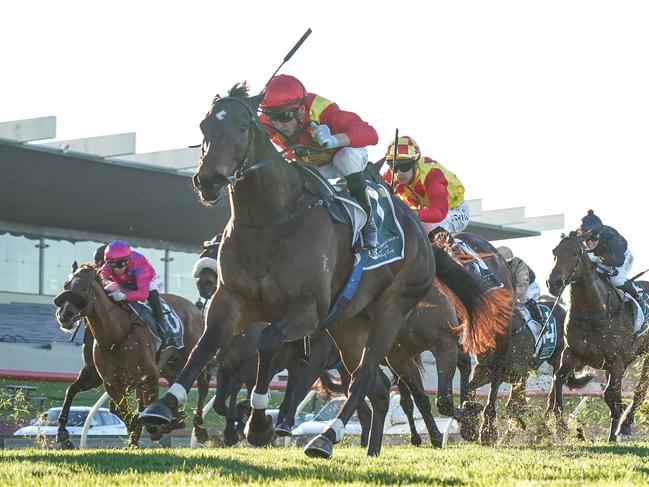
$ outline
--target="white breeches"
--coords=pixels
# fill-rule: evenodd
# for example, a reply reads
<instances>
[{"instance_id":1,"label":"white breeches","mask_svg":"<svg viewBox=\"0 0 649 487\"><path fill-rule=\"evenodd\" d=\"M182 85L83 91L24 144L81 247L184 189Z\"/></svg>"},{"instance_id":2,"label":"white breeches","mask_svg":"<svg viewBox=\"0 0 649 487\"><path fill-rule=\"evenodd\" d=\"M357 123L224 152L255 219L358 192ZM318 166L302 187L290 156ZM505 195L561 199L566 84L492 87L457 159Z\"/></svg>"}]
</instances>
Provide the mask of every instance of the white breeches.
<instances>
[{"instance_id":1,"label":"white breeches","mask_svg":"<svg viewBox=\"0 0 649 487\"><path fill-rule=\"evenodd\" d=\"M363 171L368 163L368 153L366 148L358 148L344 147L336 152L331 163L317 168L320 173L327 179L335 179Z\"/></svg>"},{"instance_id":2,"label":"white breeches","mask_svg":"<svg viewBox=\"0 0 649 487\"><path fill-rule=\"evenodd\" d=\"M541 290L539 285L536 280L530 284L528 288L518 299L519 302L524 304L531 299L538 300L541 294Z\"/></svg>"},{"instance_id":3,"label":"white breeches","mask_svg":"<svg viewBox=\"0 0 649 487\"><path fill-rule=\"evenodd\" d=\"M469 221L469 208L467 203L465 201L457 207L449 209L446 217L441 221L437 223L431 223L421 222L426 234L438 227L441 227L451 233L456 233L464 231L468 225Z\"/></svg>"}]
</instances>

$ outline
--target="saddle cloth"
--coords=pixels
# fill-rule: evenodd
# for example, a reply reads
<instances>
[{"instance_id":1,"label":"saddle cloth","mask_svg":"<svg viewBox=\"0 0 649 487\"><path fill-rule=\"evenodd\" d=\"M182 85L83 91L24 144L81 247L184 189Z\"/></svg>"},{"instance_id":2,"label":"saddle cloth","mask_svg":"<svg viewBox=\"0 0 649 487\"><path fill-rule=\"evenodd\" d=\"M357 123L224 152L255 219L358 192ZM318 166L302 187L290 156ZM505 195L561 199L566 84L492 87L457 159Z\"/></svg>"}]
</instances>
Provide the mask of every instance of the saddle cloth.
<instances>
[{"instance_id":1,"label":"saddle cloth","mask_svg":"<svg viewBox=\"0 0 649 487\"><path fill-rule=\"evenodd\" d=\"M378 230L378 239L379 243L376 249L361 251L364 255L363 270L373 269L404 258L405 240L403 230L396 217L394 206L390 192L384 186L369 181L367 185L375 220ZM349 219L347 224L351 224L352 232L352 249L359 243L361 229L367 220L367 216L359 204L338 186L333 185L316 170L307 166L299 166L311 184L311 188L316 191L319 195L331 198L343 207ZM334 221L341 221L336 217L334 205L328 207Z\"/></svg>"},{"instance_id":2,"label":"saddle cloth","mask_svg":"<svg viewBox=\"0 0 649 487\"><path fill-rule=\"evenodd\" d=\"M467 263L459 262L462 265L468 270L477 276L483 288L487 293L496 289L502 288L504 286L496 277L486 264L480 255L476 252L466 243L459 238L454 236L453 239L460 250L464 253L470 256L473 260Z\"/></svg>"},{"instance_id":3,"label":"saddle cloth","mask_svg":"<svg viewBox=\"0 0 649 487\"><path fill-rule=\"evenodd\" d=\"M129 302L128 305L136 316L146 323L154 338L156 345L156 351L160 352L172 348L180 349L184 348L183 334L184 330L183 323L175 311L160 297L164 317L165 316L164 330L161 330L156 321L152 310L147 301L137 302Z\"/></svg>"},{"instance_id":4,"label":"saddle cloth","mask_svg":"<svg viewBox=\"0 0 649 487\"><path fill-rule=\"evenodd\" d=\"M555 317L550 314L550 308L539 303L539 307L544 321L548 322L547 326L543 334L543 338L539 340L543 324L538 323L532 319L528 309L522 304L516 302L515 309L524 321L533 336L536 344L538 342L537 348L535 351L538 357L543 360L548 359L554 353L557 343L557 325Z\"/></svg>"},{"instance_id":5,"label":"saddle cloth","mask_svg":"<svg viewBox=\"0 0 649 487\"><path fill-rule=\"evenodd\" d=\"M649 317L645 317L641 306L632 296L627 293L624 293L625 301L631 302L633 306L634 322L634 336L637 337L642 335L649 330L649 323L648 319Z\"/></svg>"}]
</instances>

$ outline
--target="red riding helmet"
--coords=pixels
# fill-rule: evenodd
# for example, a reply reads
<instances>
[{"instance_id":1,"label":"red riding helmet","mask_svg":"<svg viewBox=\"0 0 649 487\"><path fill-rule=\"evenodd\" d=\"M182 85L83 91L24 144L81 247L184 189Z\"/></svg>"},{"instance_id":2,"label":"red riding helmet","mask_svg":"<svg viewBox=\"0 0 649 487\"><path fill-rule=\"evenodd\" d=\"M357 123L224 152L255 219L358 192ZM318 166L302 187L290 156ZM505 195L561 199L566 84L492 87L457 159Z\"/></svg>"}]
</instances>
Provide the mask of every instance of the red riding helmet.
<instances>
[{"instance_id":1,"label":"red riding helmet","mask_svg":"<svg viewBox=\"0 0 649 487\"><path fill-rule=\"evenodd\" d=\"M289 110L298 108L307 99L307 92L303 84L296 78L292 76L282 74L273 77L266 87L264 99L260 105L261 110Z\"/></svg>"},{"instance_id":2,"label":"red riding helmet","mask_svg":"<svg viewBox=\"0 0 649 487\"><path fill-rule=\"evenodd\" d=\"M113 261L123 260L129 258L131 254L131 250L128 244L120 240L116 240L108 244L104 252L104 259L106 262Z\"/></svg>"}]
</instances>

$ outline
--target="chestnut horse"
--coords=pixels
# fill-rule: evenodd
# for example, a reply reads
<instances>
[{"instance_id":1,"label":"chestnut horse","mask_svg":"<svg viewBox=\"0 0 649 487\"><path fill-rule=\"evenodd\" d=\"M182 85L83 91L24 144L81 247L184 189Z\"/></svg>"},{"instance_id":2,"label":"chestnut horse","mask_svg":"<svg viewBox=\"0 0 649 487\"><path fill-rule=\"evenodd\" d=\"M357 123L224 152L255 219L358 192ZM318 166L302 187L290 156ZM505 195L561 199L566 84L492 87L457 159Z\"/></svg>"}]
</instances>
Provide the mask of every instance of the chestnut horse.
<instances>
[{"instance_id":1,"label":"chestnut horse","mask_svg":"<svg viewBox=\"0 0 649 487\"><path fill-rule=\"evenodd\" d=\"M95 367L119 415L125 422L129 430L129 446L137 446L142 428L137 416L131 410L128 403L128 395L134 390L140 412L158 397L158 383L160 375L172 383L185 363L190 350L194 347L203 331L203 326L200 312L194 304L183 298L169 294L162 295L164 299L177 313L184 325L184 349L166 349L157 360L155 341L147 326L123 307L109 299L103 288L98 271L94 266L85 264L73 272L70 278L64 285L64 291L55 298L54 303L57 307L57 318L62 328L70 330L81 317L85 317L89 328L95 338L93 353ZM199 391L198 405L193 420L197 435L204 442L207 438L206 431L203 427L202 411L209 385L209 376L204 369L197 376ZM176 415L172 428L183 427L182 415ZM157 430L148 429L154 435L159 434Z\"/></svg>"},{"instance_id":2,"label":"chestnut horse","mask_svg":"<svg viewBox=\"0 0 649 487\"><path fill-rule=\"evenodd\" d=\"M209 359L234 334L257 322L268 322L258 341L258 371L252 399L253 411L246 428L246 438L254 445L267 445L274 434L273 426L266 416L272 359L283 342L297 340L314 333L323 323L339 293L343 288L354 262L351 228L333 222L326 207L330 202L308 192L301 170L285 160L273 145L257 113L264 94L249 98L246 85L237 84L224 99L217 96L200 127L204 136L200 166L192 180L203 201L214 204L223 189L229 185L231 219L226 228L219 253L220 278L218 287L208 307L206 330L178 379L165 396L147 408L141 417L149 423L165 423L171 420L174 409L186 401L186 392ZM307 444L306 455L330 458L334 443L341 440L344 426L367 395L371 399L373 414L367 455L378 455L381 448L384 422L389 400L387 386L379 376L379 365L391 348L397 332L416 305L429 291L436 273L435 261L430 244L411 210L393 195L392 202L405 237L404 258L365 272L354 297L327 328L340 351L345 366L352 374L349 396L330 428ZM485 351L493 341L496 330L483 300L484 296L476 281L459 266L448 277L451 288L462 287L469 318L464 336L471 351ZM361 344L355 339L360 334L365 338Z\"/></svg>"},{"instance_id":3,"label":"chestnut horse","mask_svg":"<svg viewBox=\"0 0 649 487\"><path fill-rule=\"evenodd\" d=\"M554 412L559 437L565 436L567 426L563 417L562 388L569 374L587 365L605 371L608 376L608 383L604 392L604 399L610 410L611 421L608 440L615 441L618 435L630 435L635 412L644 400L649 382L649 332L634 337L634 314L632 304L624 301L619 290L596 270L596 264L589 260L585 243L589 232L579 235L573 231L567 236L563 235L553 252L555 263L548 280L549 292L556 296L560 295L565 287L569 287L570 303L564 327L566 346L561 357L561 365L555 374L548 402L547 413ZM626 411L622 399L622 378L628 366L639 356L644 357L639 383L635 389L633 401ZM649 283L638 283L646 290Z\"/></svg>"}]
</instances>

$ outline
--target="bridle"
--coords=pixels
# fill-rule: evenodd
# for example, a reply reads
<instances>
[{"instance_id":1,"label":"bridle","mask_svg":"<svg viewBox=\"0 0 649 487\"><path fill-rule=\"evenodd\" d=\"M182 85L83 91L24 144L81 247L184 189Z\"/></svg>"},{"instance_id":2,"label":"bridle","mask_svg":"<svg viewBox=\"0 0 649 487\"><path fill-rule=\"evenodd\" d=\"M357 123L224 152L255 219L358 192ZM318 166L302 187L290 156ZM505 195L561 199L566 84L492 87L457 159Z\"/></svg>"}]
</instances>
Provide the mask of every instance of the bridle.
<instances>
[{"instance_id":1,"label":"bridle","mask_svg":"<svg viewBox=\"0 0 649 487\"><path fill-rule=\"evenodd\" d=\"M78 321L82 318L87 317L89 311L94 305L96 301L96 295L93 287L93 283L91 279L81 274L73 275L70 280L64 283L64 289L72 280L76 278L80 279L84 279L90 282L90 285L87 293L85 297L81 295L68 289L67 291L71 293L76 295L85 301L85 306L80 307L78 313L71 318L75 321L74 322ZM69 299L64 299L67 301L72 301ZM92 300L88 299L92 297Z\"/></svg>"},{"instance_id":2,"label":"bridle","mask_svg":"<svg viewBox=\"0 0 649 487\"><path fill-rule=\"evenodd\" d=\"M562 288L566 287L577 282L587 279L590 275L592 271L592 266L590 265L590 261L586 260L584 248L582 241L575 237L567 236L562 239L565 240L571 240L577 243L579 247L579 254L571 272L569 273L567 278L562 280ZM582 277L575 279L574 277L579 267L579 263L583 263L586 269L586 275Z\"/></svg>"},{"instance_id":3,"label":"bridle","mask_svg":"<svg viewBox=\"0 0 649 487\"><path fill-rule=\"evenodd\" d=\"M232 96L227 96L217 100L212 107L211 115L218 119L218 111L214 109L221 101L231 101L237 103L242 106L250 117L250 121L246 130L248 134L248 138L246 150L243 161L233 174L225 177L232 191L236 184L245 178L246 174L250 173L277 161L288 162L283 156L286 153L294 149L296 146L291 146L280 152L275 152L276 157L272 157L254 162L254 155L251 155L251 150L254 146L255 131L253 130L255 127L260 131L265 134L264 124L256 113L244 99ZM291 211L283 217L274 221L256 225L239 224L240 226L248 228L264 228L285 223L302 214L314 208L330 205L333 197L322 197L313 202L305 204ZM220 200L225 195L221 195L216 201ZM201 155L201 162L204 160Z\"/></svg>"},{"instance_id":4,"label":"bridle","mask_svg":"<svg viewBox=\"0 0 649 487\"><path fill-rule=\"evenodd\" d=\"M215 109L218 104L224 101L231 101L237 103L242 106L250 117L250 121L246 131L248 135L248 140L243 162L240 166L236 168L232 175L225 177L232 189L233 189L239 181L243 180L246 174L259 169L271 163L282 159L280 158L272 158L250 163L254 159L251 155L251 149L253 145L255 134L254 127L256 127L261 131L265 130L262 122L257 114L244 99L238 97L228 96L219 99L213 106L211 111L213 116L218 119L217 115L218 113Z\"/></svg>"}]
</instances>

